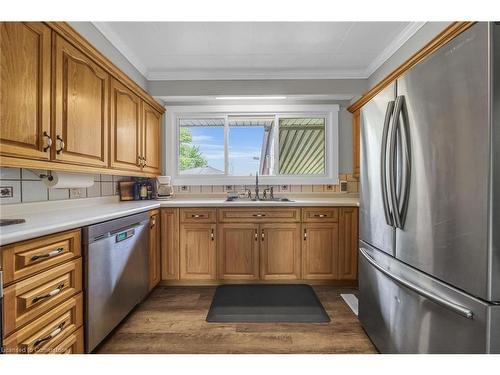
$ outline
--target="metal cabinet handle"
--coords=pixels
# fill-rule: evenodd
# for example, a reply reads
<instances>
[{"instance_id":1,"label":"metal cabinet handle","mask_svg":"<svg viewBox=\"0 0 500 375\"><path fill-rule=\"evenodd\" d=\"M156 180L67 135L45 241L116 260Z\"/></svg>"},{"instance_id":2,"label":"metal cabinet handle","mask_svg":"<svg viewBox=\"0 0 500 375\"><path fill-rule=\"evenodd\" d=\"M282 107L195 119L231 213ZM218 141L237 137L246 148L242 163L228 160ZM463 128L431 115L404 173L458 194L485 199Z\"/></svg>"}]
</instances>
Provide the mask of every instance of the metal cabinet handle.
<instances>
[{"instance_id":1,"label":"metal cabinet handle","mask_svg":"<svg viewBox=\"0 0 500 375\"><path fill-rule=\"evenodd\" d=\"M325 214L315 214L314 217L316 217L323 218L328 216Z\"/></svg>"},{"instance_id":2,"label":"metal cabinet handle","mask_svg":"<svg viewBox=\"0 0 500 375\"><path fill-rule=\"evenodd\" d=\"M58 135L56 135L56 140L59 141L60 145L60 148L56 150L57 155L58 154L60 154L64 151L65 145L65 143L63 139Z\"/></svg>"},{"instance_id":3,"label":"metal cabinet handle","mask_svg":"<svg viewBox=\"0 0 500 375\"><path fill-rule=\"evenodd\" d=\"M215 237L214 233L214 229L212 227L211 232L211 240L214 241Z\"/></svg>"},{"instance_id":4,"label":"metal cabinet handle","mask_svg":"<svg viewBox=\"0 0 500 375\"><path fill-rule=\"evenodd\" d=\"M389 101L387 105L384 122L383 133L382 133L381 156L380 164L381 168L381 183L382 199L385 217L387 225L393 226L393 218L390 211L389 206L389 201L387 189L387 143L389 131L390 120L393 112L394 106L394 101Z\"/></svg>"},{"instance_id":5,"label":"metal cabinet handle","mask_svg":"<svg viewBox=\"0 0 500 375\"><path fill-rule=\"evenodd\" d=\"M263 229L261 232L261 241L264 241L265 238L265 234Z\"/></svg>"},{"instance_id":6,"label":"metal cabinet handle","mask_svg":"<svg viewBox=\"0 0 500 375\"><path fill-rule=\"evenodd\" d=\"M47 137L47 146L43 148L43 151L46 152L51 148L53 142L52 139L49 134L45 131L44 130L43 137Z\"/></svg>"},{"instance_id":7,"label":"metal cabinet handle","mask_svg":"<svg viewBox=\"0 0 500 375\"><path fill-rule=\"evenodd\" d=\"M264 217L267 215L265 214L253 214L254 217Z\"/></svg>"},{"instance_id":8,"label":"metal cabinet handle","mask_svg":"<svg viewBox=\"0 0 500 375\"><path fill-rule=\"evenodd\" d=\"M57 328L48 335L42 338L36 340L33 345L36 347L43 343L44 342L52 339L60 334L63 330L66 323L67 322L63 322L57 326Z\"/></svg>"},{"instance_id":9,"label":"metal cabinet handle","mask_svg":"<svg viewBox=\"0 0 500 375\"><path fill-rule=\"evenodd\" d=\"M151 229L155 227L156 223L156 217L154 216L152 217L151 218L151 223L150 227Z\"/></svg>"},{"instance_id":10,"label":"metal cabinet handle","mask_svg":"<svg viewBox=\"0 0 500 375\"><path fill-rule=\"evenodd\" d=\"M307 229L304 229L304 241L308 240L307 239Z\"/></svg>"},{"instance_id":11,"label":"metal cabinet handle","mask_svg":"<svg viewBox=\"0 0 500 375\"><path fill-rule=\"evenodd\" d=\"M204 217L204 215L196 214L192 214L191 217L194 218L199 218Z\"/></svg>"},{"instance_id":12,"label":"metal cabinet handle","mask_svg":"<svg viewBox=\"0 0 500 375\"><path fill-rule=\"evenodd\" d=\"M398 283L424 297L456 313L463 316L468 319L473 319L474 315L472 311L465 307L448 300L434 293L428 291L398 276L393 274L377 263L368 253L366 249L360 247L360 251L364 258L374 267L388 277Z\"/></svg>"},{"instance_id":13,"label":"metal cabinet handle","mask_svg":"<svg viewBox=\"0 0 500 375\"><path fill-rule=\"evenodd\" d=\"M63 289L65 285L63 283L58 286L58 287L47 294L42 296L38 296L34 298L33 298L32 302L35 303L41 300L52 297L60 293Z\"/></svg>"},{"instance_id":14,"label":"metal cabinet handle","mask_svg":"<svg viewBox=\"0 0 500 375\"><path fill-rule=\"evenodd\" d=\"M255 231L254 235L255 241L258 241L258 232L256 228Z\"/></svg>"},{"instance_id":15,"label":"metal cabinet handle","mask_svg":"<svg viewBox=\"0 0 500 375\"><path fill-rule=\"evenodd\" d=\"M37 254L31 257L30 259L31 261L35 261L44 258L49 258L58 255L64 251L64 247L60 247L50 252L43 254Z\"/></svg>"}]
</instances>

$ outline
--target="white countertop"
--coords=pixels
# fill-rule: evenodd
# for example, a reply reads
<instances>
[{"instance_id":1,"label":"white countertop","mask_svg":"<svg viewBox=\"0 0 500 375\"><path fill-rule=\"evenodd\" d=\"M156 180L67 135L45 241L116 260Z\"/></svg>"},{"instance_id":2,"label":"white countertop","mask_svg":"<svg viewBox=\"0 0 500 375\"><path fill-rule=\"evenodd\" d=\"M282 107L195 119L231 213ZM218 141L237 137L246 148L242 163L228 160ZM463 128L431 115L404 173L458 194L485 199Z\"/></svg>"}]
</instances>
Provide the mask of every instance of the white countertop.
<instances>
[{"instance_id":1,"label":"white countertop","mask_svg":"<svg viewBox=\"0 0 500 375\"><path fill-rule=\"evenodd\" d=\"M0 206L0 218L4 219L11 218L25 218L25 223L0 227L0 246L28 239L76 228L162 207L264 207L277 206L281 207L300 206L359 206L359 198L350 196L340 197L290 197L294 202L225 202L225 198L219 197L210 198L194 197L179 197L166 201L144 201L120 202L117 197L110 197L30 203Z\"/></svg>"}]
</instances>

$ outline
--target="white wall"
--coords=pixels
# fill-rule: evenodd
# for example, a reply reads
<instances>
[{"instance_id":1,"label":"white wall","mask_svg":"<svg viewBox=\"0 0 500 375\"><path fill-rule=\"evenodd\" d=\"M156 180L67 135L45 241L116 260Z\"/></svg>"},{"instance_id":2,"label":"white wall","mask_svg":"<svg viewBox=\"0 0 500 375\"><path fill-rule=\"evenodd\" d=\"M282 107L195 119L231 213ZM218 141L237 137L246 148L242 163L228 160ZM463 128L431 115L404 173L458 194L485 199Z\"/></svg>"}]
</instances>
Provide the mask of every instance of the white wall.
<instances>
[{"instance_id":1,"label":"white wall","mask_svg":"<svg viewBox=\"0 0 500 375\"><path fill-rule=\"evenodd\" d=\"M72 27L92 44L97 49L133 80L144 89L147 90L147 81L145 77L123 56L119 50L115 48L91 22L68 22L71 27Z\"/></svg>"}]
</instances>

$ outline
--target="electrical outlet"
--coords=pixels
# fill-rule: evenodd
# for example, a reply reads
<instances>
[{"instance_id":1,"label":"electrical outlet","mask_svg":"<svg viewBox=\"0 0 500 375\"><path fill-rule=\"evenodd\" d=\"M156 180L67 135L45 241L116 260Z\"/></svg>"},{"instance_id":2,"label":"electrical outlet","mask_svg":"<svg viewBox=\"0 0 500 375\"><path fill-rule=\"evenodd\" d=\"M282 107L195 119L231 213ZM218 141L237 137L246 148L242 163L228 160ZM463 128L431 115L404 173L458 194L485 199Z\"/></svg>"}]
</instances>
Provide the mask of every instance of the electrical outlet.
<instances>
[{"instance_id":1,"label":"electrical outlet","mask_svg":"<svg viewBox=\"0 0 500 375\"><path fill-rule=\"evenodd\" d=\"M0 187L0 198L12 198L13 196L13 187L11 186L6 186L4 187Z\"/></svg>"},{"instance_id":2,"label":"electrical outlet","mask_svg":"<svg viewBox=\"0 0 500 375\"><path fill-rule=\"evenodd\" d=\"M341 180L340 183L340 192L347 193L348 191L348 186L347 181L345 181Z\"/></svg>"}]
</instances>

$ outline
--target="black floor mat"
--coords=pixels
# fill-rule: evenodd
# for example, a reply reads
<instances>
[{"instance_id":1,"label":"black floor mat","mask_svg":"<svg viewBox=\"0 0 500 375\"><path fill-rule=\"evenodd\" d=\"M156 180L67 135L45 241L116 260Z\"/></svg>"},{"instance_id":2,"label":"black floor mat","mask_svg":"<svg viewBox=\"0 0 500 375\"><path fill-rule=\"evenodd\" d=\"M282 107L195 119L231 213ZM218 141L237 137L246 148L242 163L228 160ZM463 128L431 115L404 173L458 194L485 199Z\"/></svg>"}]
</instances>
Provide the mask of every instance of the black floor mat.
<instances>
[{"instance_id":1,"label":"black floor mat","mask_svg":"<svg viewBox=\"0 0 500 375\"><path fill-rule=\"evenodd\" d=\"M286 322L309 323L325 323L331 321L311 286L303 284L247 284L245 285L222 285L217 288L207 317L207 322Z\"/></svg>"}]
</instances>

